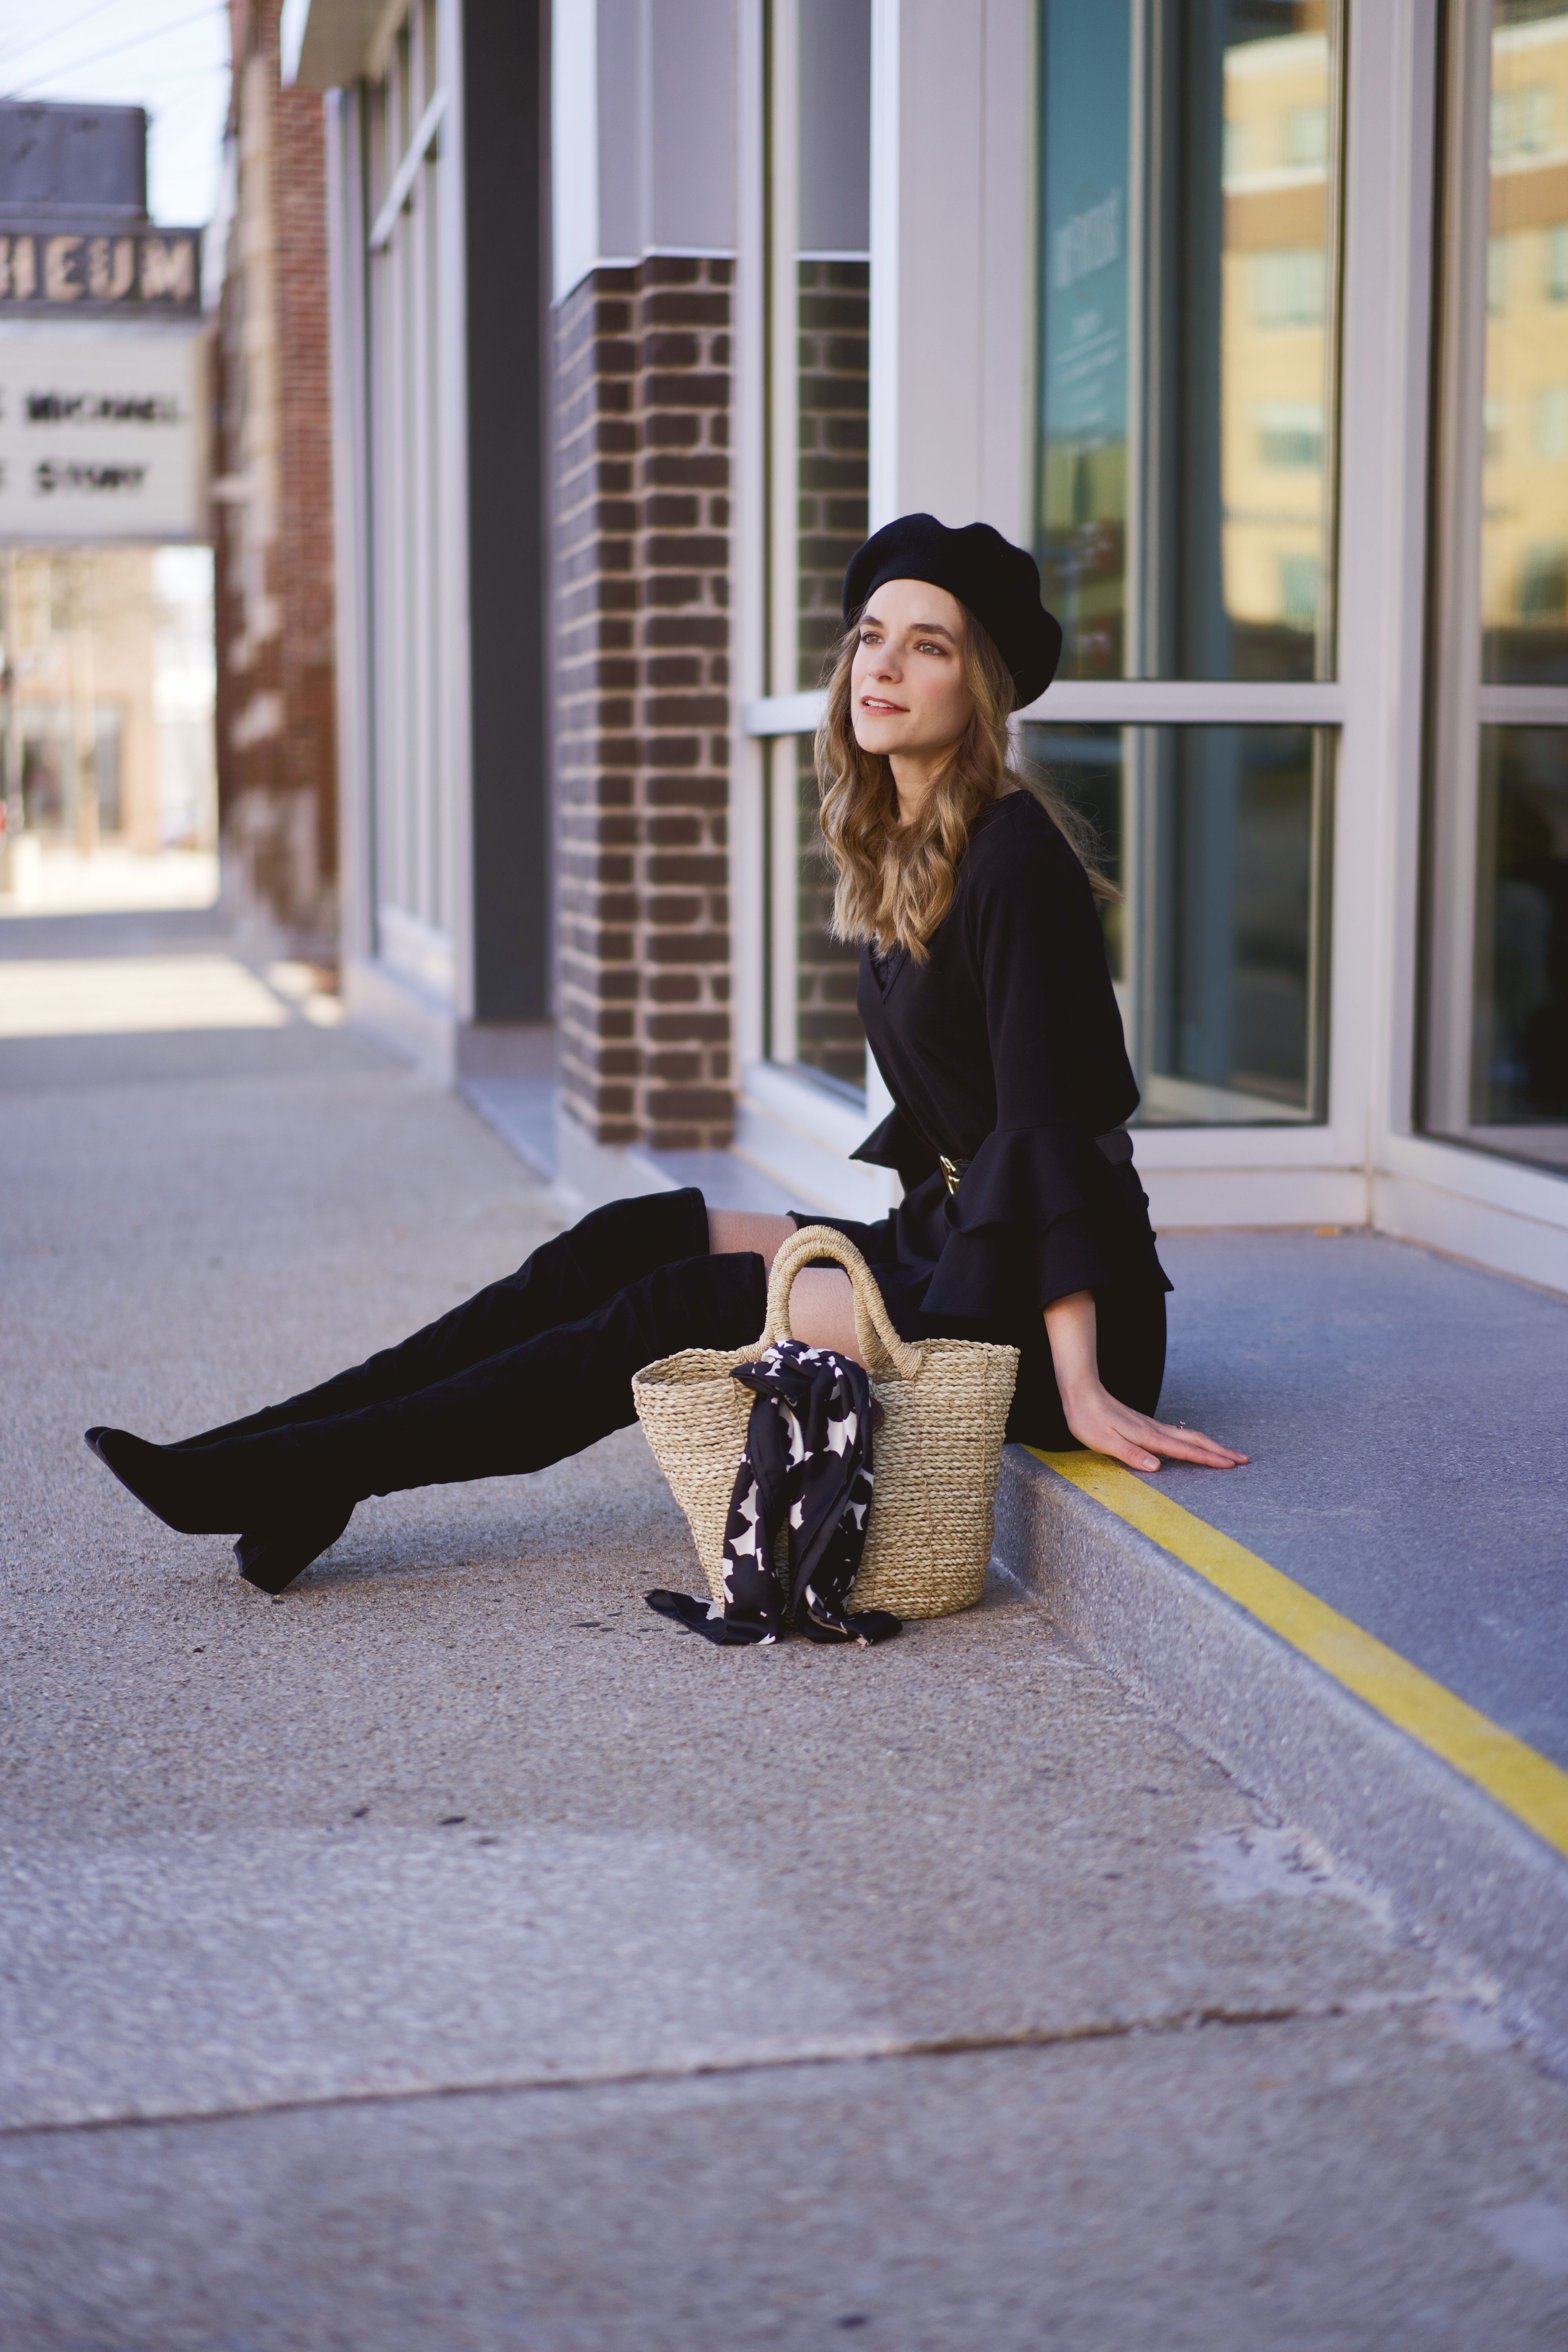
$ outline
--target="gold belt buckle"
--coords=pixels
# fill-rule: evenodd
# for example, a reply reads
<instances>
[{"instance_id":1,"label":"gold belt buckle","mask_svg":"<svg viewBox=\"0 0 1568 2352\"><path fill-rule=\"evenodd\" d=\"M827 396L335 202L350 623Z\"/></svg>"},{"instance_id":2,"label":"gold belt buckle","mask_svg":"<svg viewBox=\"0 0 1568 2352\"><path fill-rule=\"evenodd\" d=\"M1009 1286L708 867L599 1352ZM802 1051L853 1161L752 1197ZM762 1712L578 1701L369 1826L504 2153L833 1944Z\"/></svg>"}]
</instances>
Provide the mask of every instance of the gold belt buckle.
<instances>
[{"instance_id":1,"label":"gold belt buckle","mask_svg":"<svg viewBox=\"0 0 1568 2352\"><path fill-rule=\"evenodd\" d=\"M944 1154L939 1154L939 1160L950 1196L955 1193L969 1164L967 1160L954 1160Z\"/></svg>"}]
</instances>

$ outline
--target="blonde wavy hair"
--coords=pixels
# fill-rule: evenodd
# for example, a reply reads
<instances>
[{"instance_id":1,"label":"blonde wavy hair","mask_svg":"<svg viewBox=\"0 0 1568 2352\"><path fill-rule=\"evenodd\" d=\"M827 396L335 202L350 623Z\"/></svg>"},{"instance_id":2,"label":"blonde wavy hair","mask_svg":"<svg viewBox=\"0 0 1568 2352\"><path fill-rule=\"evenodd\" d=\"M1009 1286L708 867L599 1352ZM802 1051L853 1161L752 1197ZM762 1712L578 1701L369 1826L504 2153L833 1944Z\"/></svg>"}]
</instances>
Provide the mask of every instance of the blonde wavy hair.
<instances>
[{"instance_id":1,"label":"blonde wavy hair","mask_svg":"<svg viewBox=\"0 0 1568 2352\"><path fill-rule=\"evenodd\" d=\"M941 770L920 818L909 828L900 824L892 771L886 756L864 751L854 736L850 675L859 638L858 617L828 658L826 709L815 738L822 835L837 877L832 923L834 936L845 941L872 940L883 954L902 947L917 963L926 961L928 942L949 910L972 824L982 810L1007 793L1026 790L1044 806L1084 866L1095 898L1114 901L1121 895L1097 868L1094 830L1045 776L1020 760L1007 728L1015 699L1013 680L994 639L967 607L961 655L974 706L967 729Z\"/></svg>"}]
</instances>

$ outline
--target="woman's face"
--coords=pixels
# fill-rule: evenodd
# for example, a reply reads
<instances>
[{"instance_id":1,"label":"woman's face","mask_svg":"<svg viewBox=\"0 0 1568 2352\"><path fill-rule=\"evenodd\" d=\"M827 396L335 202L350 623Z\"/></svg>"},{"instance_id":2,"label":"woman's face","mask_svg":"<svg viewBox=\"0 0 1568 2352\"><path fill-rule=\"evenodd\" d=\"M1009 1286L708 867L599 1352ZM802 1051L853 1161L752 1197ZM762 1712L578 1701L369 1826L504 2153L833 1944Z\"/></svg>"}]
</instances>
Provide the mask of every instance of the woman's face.
<instances>
[{"instance_id":1,"label":"woman's face","mask_svg":"<svg viewBox=\"0 0 1568 2352\"><path fill-rule=\"evenodd\" d=\"M863 614L851 673L851 716L857 741L866 751L930 762L950 751L962 737L974 709L963 662L964 610L948 592L916 580L886 583L873 593Z\"/></svg>"}]
</instances>

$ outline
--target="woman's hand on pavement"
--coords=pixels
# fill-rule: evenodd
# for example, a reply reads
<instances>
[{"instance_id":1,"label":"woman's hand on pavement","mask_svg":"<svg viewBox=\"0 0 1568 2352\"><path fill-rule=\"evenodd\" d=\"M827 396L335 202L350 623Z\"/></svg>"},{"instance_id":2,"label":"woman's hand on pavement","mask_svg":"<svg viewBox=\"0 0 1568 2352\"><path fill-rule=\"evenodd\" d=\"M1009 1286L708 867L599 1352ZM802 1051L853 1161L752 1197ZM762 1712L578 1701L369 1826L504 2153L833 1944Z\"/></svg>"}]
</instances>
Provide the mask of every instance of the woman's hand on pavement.
<instances>
[{"instance_id":1,"label":"woman's hand on pavement","mask_svg":"<svg viewBox=\"0 0 1568 2352\"><path fill-rule=\"evenodd\" d=\"M1244 1464L1248 1457L1194 1431L1163 1423L1121 1402L1105 1389L1098 1370L1096 1301L1092 1291L1087 1289L1054 1299L1044 1311L1058 1387L1068 1428L1079 1444L1144 1473L1159 1470L1161 1455L1213 1468L1229 1468Z\"/></svg>"},{"instance_id":2,"label":"woman's hand on pavement","mask_svg":"<svg viewBox=\"0 0 1568 2352\"><path fill-rule=\"evenodd\" d=\"M1194 1430L1163 1423L1120 1402L1097 1380L1092 1386L1063 1398L1064 1414L1071 1433L1084 1447L1106 1454L1140 1472L1158 1471L1161 1456L1222 1470L1245 1464L1249 1457Z\"/></svg>"}]
</instances>

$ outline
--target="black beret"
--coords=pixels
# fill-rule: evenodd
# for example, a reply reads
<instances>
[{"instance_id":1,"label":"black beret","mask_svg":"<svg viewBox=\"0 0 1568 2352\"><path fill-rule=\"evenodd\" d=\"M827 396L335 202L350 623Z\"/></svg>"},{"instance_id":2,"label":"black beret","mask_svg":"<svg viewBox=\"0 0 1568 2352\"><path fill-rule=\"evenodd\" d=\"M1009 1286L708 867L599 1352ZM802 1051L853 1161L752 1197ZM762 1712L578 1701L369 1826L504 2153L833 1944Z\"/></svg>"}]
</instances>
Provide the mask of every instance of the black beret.
<instances>
[{"instance_id":1,"label":"black beret","mask_svg":"<svg viewBox=\"0 0 1568 2352\"><path fill-rule=\"evenodd\" d=\"M1014 679L1016 708L1024 708L1044 692L1053 677L1061 651L1062 632L1055 617L1042 606L1038 569L1033 558L984 522L950 530L928 513L912 513L892 521L870 537L854 555L844 576L843 615L848 627L879 586L899 578L923 581L946 590L980 621L997 646Z\"/></svg>"}]
</instances>

